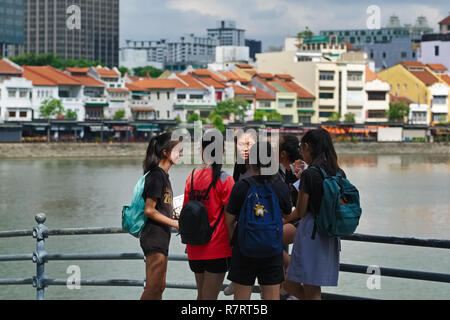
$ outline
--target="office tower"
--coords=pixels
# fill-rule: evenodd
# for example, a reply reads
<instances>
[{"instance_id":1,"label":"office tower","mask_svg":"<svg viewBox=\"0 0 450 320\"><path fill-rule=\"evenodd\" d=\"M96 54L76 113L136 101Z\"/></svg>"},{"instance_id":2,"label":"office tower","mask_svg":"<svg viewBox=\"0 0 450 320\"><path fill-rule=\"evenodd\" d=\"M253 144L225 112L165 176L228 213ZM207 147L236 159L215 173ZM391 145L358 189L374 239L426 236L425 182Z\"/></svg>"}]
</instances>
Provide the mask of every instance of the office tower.
<instances>
[{"instance_id":1,"label":"office tower","mask_svg":"<svg viewBox=\"0 0 450 320\"><path fill-rule=\"evenodd\" d=\"M98 61L109 66L117 66L119 61L119 0L26 0L25 15L25 52L38 54L45 53L52 53L64 59L85 59Z\"/></svg>"},{"instance_id":2,"label":"office tower","mask_svg":"<svg viewBox=\"0 0 450 320\"><path fill-rule=\"evenodd\" d=\"M217 21L216 28L208 28L207 31L208 37L213 37L217 38L219 42L217 46L245 46L245 30L236 28L236 22L231 20L220 20L222 21Z\"/></svg>"},{"instance_id":3,"label":"office tower","mask_svg":"<svg viewBox=\"0 0 450 320\"><path fill-rule=\"evenodd\" d=\"M0 0L0 56L8 56L14 53L15 48L23 44L24 40L24 14L25 0L17 0L13 1L9 0Z\"/></svg>"}]
</instances>

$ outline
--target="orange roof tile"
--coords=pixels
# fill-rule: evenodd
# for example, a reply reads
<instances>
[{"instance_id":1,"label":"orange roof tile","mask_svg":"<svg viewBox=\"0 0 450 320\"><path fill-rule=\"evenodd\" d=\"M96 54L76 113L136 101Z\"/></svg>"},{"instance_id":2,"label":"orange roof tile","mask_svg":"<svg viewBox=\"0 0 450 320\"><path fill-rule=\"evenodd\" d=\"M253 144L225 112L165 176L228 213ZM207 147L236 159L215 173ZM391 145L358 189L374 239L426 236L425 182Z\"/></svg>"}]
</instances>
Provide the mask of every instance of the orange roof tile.
<instances>
[{"instance_id":1,"label":"orange roof tile","mask_svg":"<svg viewBox=\"0 0 450 320\"><path fill-rule=\"evenodd\" d=\"M68 66L65 70L71 73L72 74L76 73L79 74L86 74L88 73L90 69L88 68L69 67Z\"/></svg>"},{"instance_id":2,"label":"orange roof tile","mask_svg":"<svg viewBox=\"0 0 450 320\"><path fill-rule=\"evenodd\" d=\"M410 71L412 70L408 71L415 76L421 81L428 86L432 85L440 80L430 72L428 70L420 71Z\"/></svg>"},{"instance_id":3,"label":"orange roof tile","mask_svg":"<svg viewBox=\"0 0 450 320\"><path fill-rule=\"evenodd\" d=\"M32 81L33 85L36 86L58 86L57 82L50 79L46 77L35 71L34 67L23 66L24 71L23 73L23 77L31 81Z\"/></svg>"},{"instance_id":4,"label":"orange roof tile","mask_svg":"<svg viewBox=\"0 0 450 320\"><path fill-rule=\"evenodd\" d=\"M450 23L450 15L444 19L443 20L438 23L440 24L446 24Z\"/></svg>"},{"instance_id":5,"label":"orange roof tile","mask_svg":"<svg viewBox=\"0 0 450 320\"><path fill-rule=\"evenodd\" d=\"M126 85L130 90L135 91L139 91L151 89L176 89L174 88L182 89L189 88L180 81L176 79L147 79L145 80L140 80Z\"/></svg>"},{"instance_id":6,"label":"orange roof tile","mask_svg":"<svg viewBox=\"0 0 450 320\"><path fill-rule=\"evenodd\" d=\"M257 74L257 71L253 70L244 70L245 72L253 76Z\"/></svg>"},{"instance_id":7,"label":"orange roof tile","mask_svg":"<svg viewBox=\"0 0 450 320\"><path fill-rule=\"evenodd\" d=\"M393 102L407 102L409 104L413 102L414 101L406 97L402 96L397 96L390 94L390 101Z\"/></svg>"},{"instance_id":8,"label":"orange roof tile","mask_svg":"<svg viewBox=\"0 0 450 320\"><path fill-rule=\"evenodd\" d=\"M292 91L297 93L298 98L303 99L315 99L315 96L305 89L296 83L292 81L289 81L285 82L281 82L281 84L285 87L287 87Z\"/></svg>"},{"instance_id":9,"label":"orange roof tile","mask_svg":"<svg viewBox=\"0 0 450 320\"><path fill-rule=\"evenodd\" d=\"M370 68L366 66L366 82L370 82L376 79L379 79L377 74L370 69Z\"/></svg>"},{"instance_id":10,"label":"orange roof tile","mask_svg":"<svg viewBox=\"0 0 450 320\"><path fill-rule=\"evenodd\" d=\"M447 71L447 69L444 65L440 64L427 64L427 65L431 70L436 71Z\"/></svg>"},{"instance_id":11,"label":"orange roof tile","mask_svg":"<svg viewBox=\"0 0 450 320\"><path fill-rule=\"evenodd\" d=\"M211 78L206 77L202 77L202 78L197 79L206 85L214 87L216 89L224 89L228 87L224 85L224 84L215 80Z\"/></svg>"},{"instance_id":12,"label":"orange roof tile","mask_svg":"<svg viewBox=\"0 0 450 320\"><path fill-rule=\"evenodd\" d=\"M269 73L257 73L256 75L260 77L260 78L267 79L273 79L274 77L275 76Z\"/></svg>"},{"instance_id":13,"label":"orange roof tile","mask_svg":"<svg viewBox=\"0 0 450 320\"><path fill-rule=\"evenodd\" d=\"M285 79L288 80L293 80L294 78L294 77L288 74L276 74L275 77L277 77L277 78L285 80Z\"/></svg>"},{"instance_id":14,"label":"orange roof tile","mask_svg":"<svg viewBox=\"0 0 450 320\"><path fill-rule=\"evenodd\" d=\"M256 88L256 94L255 96L256 100L276 100L276 98L270 94L258 88Z\"/></svg>"},{"instance_id":15,"label":"orange roof tile","mask_svg":"<svg viewBox=\"0 0 450 320\"><path fill-rule=\"evenodd\" d=\"M450 87L450 76L448 75L442 75L440 76L443 81L445 81Z\"/></svg>"},{"instance_id":16,"label":"orange roof tile","mask_svg":"<svg viewBox=\"0 0 450 320\"><path fill-rule=\"evenodd\" d=\"M235 91L235 95L255 95L255 92L253 90L236 85L233 85Z\"/></svg>"},{"instance_id":17,"label":"orange roof tile","mask_svg":"<svg viewBox=\"0 0 450 320\"><path fill-rule=\"evenodd\" d=\"M77 80L82 84L87 87L104 87L107 86L103 83L90 76L85 75L81 76L76 75L72 75L73 78Z\"/></svg>"},{"instance_id":18,"label":"orange roof tile","mask_svg":"<svg viewBox=\"0 0 450 320\"><path fill-rule=\"evenodd\" d=\"M417 61L400 61L399 63L404 66L408 68L409 67L426 67L421 62Z\"/></svg>"},{"instance_id":19,"label":"orange roof tile","mask_svg":"<svg viewBox=\"0 0 450 320\"><path fill-rule=\"evenodd\" d=\"M253 66L252 66L248 64L242 63L238 63L240 64L236 64L236 68L237 67L241 69L253 69Z\"/></svg>"},{"instance_id":20,"label":"orange roof tile","mask_svg":"<svg viewBox=\"0 0 450 320\"><path fill-rule=\"evenodd\" d=\"M104 67L98 67L94 70L102 77L111 77L118 78L121 76L115 70Z\"/></svg>"},{"instance_id":21,"label":"orange roof tile","mask_svg":"<svg viewBox=\"0 0 450 320\"><path fill-rule=\"evenodd\" d=\"M24 66L24 70L26 68L32 71L40 77L46 79L51 82L56 83L56 85L81 86L79 85L83 84L75 78L65 73L50 66ZM28 79L31 80L33 79Z\"/></svg>"},{"instance_id":22,"label":"orange roof tile","mask_svg":"<svg viewBox=\"0 0 450 320\"><path fill-rule=\"evenodd\" d=\"M0 61L0 74L17 75L21 75L22 73L23 72L12 65L12 64L7 61L3 59L1 60Z\"/></svg>"},{"instance_id":23,"label":"orange roof tile","mask_svg":"<svg viewBox=\"0 0 450 320\"><path fill-rule=\"evenodd\" d=\"M195 89L206 89L206 86L201 83L201 82L191 75L187 75L177 74L175 75L182 81L187 84L188 87L186 88Z\"/></svg>"}]
</instances>

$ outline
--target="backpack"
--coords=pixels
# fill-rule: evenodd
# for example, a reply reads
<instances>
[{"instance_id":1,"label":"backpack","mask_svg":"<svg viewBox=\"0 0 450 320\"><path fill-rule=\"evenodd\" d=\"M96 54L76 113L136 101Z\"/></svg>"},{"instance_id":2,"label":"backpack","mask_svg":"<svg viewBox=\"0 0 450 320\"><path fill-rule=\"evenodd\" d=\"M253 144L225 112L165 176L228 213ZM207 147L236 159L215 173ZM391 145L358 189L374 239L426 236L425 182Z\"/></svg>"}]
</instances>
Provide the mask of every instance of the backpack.
<instances>
[{"instance_id":1,"label":"backpack","mask_svg":"<svg viewBox=\"0 0 450 320\"><path fill-rule=\"evenodd\" d=\"M147 172L137 183L134 189L132 198L132 202L130 206L124 206L122 212L122 228L136 238L140 238L143 229L146 223L147 219L144 213L146 201L144 200L142 196L144 189Z\"/></svg>"},{"instance_id":2,"label":"backpack","mask_svg":"<svg viewBox=\"0 0 450 320\"><path fill-rule=\"evenodd\" d=\"M275 256L282 253L283 249L282 239L283 231L283 225L281 211L278 198L272 187L269 183L259 183L252 177L242 180L250 185L243 205L241 209L238 221L237 234L238 248L242 255L254 258L266 258Z\"/></svg>"},{"instance_id":3,"label":"backpack","mask_svg":"<svg viewBox=\"0 0 450 320\"><path fill-rule=\"evenodd\" d=\"M323 186L323 194L319 212L315 217L315 224L312 238L314 239L316 231L325 236L332 237L341 237L351 235L354 233L358 225L362 211L360 204L359 192L355 186L351 184L349 180L343 177L342 173L337 173L336 176L330 176L321 168L310 166L319 171L323 179L322 188Z\"/></svg>"},{"instance_id":4,"label":"backpack","mask_svg":"<svg viewBox=\"0 0 450 320\"><path fill-rule=\"evenodd\" d=\"M180 214L179 223L179 233L181 236L181 240L183 244L195 245L197 246L206 244L210 242L213 234L219 223L225 209L223 208L214 226L210 226L207 209L201 201L201 200L206 201L213 186L213 181L202 198L195 197L196 192L194 188L194 177L195 169L194 169L191 176L191 191L189 195L189 201L183 207Z\"/></svg>"}]
</instances>

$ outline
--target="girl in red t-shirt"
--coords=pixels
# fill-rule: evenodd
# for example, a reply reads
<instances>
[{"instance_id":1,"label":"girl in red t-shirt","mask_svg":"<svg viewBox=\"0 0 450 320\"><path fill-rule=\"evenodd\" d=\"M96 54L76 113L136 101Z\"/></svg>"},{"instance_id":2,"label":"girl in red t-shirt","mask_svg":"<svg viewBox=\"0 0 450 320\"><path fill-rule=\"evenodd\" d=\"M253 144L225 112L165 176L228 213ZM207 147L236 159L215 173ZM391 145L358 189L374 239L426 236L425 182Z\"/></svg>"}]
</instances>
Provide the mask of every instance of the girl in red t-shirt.
<instances>
[{"instance_id":1,"label":"girl in red t-shirt","mask_svg":"<svg viewBox=\"0 0 450 320\"><path fill-rule=\"evenodd\" d=\"M191 180L193 173L194 177L193 181L195 200L200 201L204 204L207 210L210 225L214 226L220 217L220 221L212 236L211 240L208 244L199 246L187 245L187 251L190 268L194 272L198 290L197 300L217 300L219 294L222 288L225 275L229 268L232 253L223 211L228 202L234 183L233 177L221 170L222 166L221 161L208 161L207 159L215 158L215 150L212 151L210 155L205 155L205 149L215 141L213 136L211 140L202 140L202 153L204 163L191 174L188 178L185 185L184 204L189 201L189 195L192 189ZM205 201L203 199L212 182L213 185Z\"/></svg>"}]
</instances>

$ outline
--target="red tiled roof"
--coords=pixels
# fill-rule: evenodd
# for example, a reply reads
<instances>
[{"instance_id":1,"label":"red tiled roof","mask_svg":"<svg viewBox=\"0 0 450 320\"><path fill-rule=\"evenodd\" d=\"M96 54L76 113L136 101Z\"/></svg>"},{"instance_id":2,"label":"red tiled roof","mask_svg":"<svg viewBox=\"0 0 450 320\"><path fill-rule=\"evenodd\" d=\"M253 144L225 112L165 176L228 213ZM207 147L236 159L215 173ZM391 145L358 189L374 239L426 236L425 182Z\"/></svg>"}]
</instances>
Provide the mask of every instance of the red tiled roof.
<instances>
[{"instance_id":1,"label":"red tiled roof","mask_svg":"<svg viewBox=\"0 0 450 320\"><path fill-rule=\"evenodd\" d=\"M236 68L237 67L241 69L253 69L253 66L252 66L248 64L242 63L238 63L240 64L236 64Z\"/></svg>"},{"instance_id":2,"label":"red tiled roof","mask_svg":"<svg viewBox=\"0 0 450 320\"><path fill-rule=\"evenodd\" d=\"M278 82L286 88L287 87L292 92L296 92L299 99L313 99L316 97L315 96L305 89L296 83L292 81L289 81L285 82Z\"/></svg>"},{"instance_id":3,"label":"red tiled roof","mask_svg":"<svg viewBox=\"0 0 450 320\"><path fill-rule=\"evenodd\" d=\"M148 79L146 80L140 80L126 85L130 90L135 91L144 91L150 89L171 89L180 88L182 89L189 88L180 81L176 79Z\"/></svg>"},{"instance_id":4,"label":"red tiled roof","mask_svg":"<svg viewBox=\"0 0 450 320\"><path fill-rule=\"evenodd\" d=\"M260 78L267 79L273 79L274 77L275 76L269 73L257 73L256 75L260 77Z\"/></svg>"},{"instance_id":5,"label":"red tiled roof","mask_svg":"<svg viewBox=\"0 0 450 320\"><path fill-rule=\"evenodd\" d=\"M75 86L79 86L83 84L74 77L71 76L50 66L23 66L24 70L24 77L33 82L33 85L50 86L62 85Z\"/></svg>"},{"instance_id":6,"label":"red tiled roof","mask_svg":"<svg viewBox=\"0 0 450 320\"><path fill-rule=\"evenodd\" d=\"M395 103L396 102L407 102L409 104L413 102L414 101L406 97L402 96L397 96L390 94L390 101Z\"/></svg>"},{"instance_id":7,"label":"red tiled roof","mask_svg":"<svg viewBox=\"0 0 450 320\"><path fill-rule=\"evenodd\" d=\"M427 65L431 70L436 71L447 71L447 69L444 65L440 64L427 64Z\"/></svg>"},{"instance_id":8,"label":"red tiled roof","mask_svg":"<svg viewBox=\"0 0 450 320\"><path fill-rule=\"evenodd\" d=\"M276 100L276 98L270 94L258 88L256 88L256 94L255 96L256 100Z\"/></svg>"},{"instance_id":9,"label":"red tiled roof","mask_svg":"<svg viewBox=\"0 0 450 320\"><path fill-rule=\"evenodd\" d=\"M439 81L437 77L427 70L423 70L425 71L408 71L411 73L415 76L421 81L428 86L432 85L437 82Z\"/></svg>"},{"instance_id":10,"label":"red tiled roof","mask_svg":"<svg viewBox=\"0 0 450 320\"><path fill-rule=\"evenodd\" d=\"M248 96L249 95L254 96L255 94L255 92L253 90L245 88L242 87L237 85L233 85L235 91L235 95L244 95Z\"/></svg>"},{"instance_id":11,"label":"red tiled roof","mask_svg":"<svg viewBox=\"0 0 450 320\"><path fill-rule=\"evenodd\" d=\"M370 82L376 79L379 79L378 75L374 72L368 67L366 65L366 82Z\"/></svg>"},{"instance_id":12,"label":"red tiled roof","mask_svg":"<svg viewBox=\"0 0 450 320\"><path fill-rule=\"evenodd\" d=\"M450 22L450 15L444 19L443 20L438 23L440 24L449 24Z\"/></svg>"},{"instance_id":13,"label":"red tiled roof","mask_svg":"<svg viewBox=\"0 0 450 320\"><path fill-rule=\"evenodd\" d=\"M230 81L245 83L250 81L247 80L242 78L237 74L233 71L219 71L219 73L225 77L227 82ZM248 70L245 70L245 72L248 72Z\"/></svg>"},{"instance_id":14,"label":"red tiled roof","mask_svg":"<svg viewBox=\"0 0 450 320\"><path fill-rule=\"evenodd\" d=\"M15 68L12 64L7 61L3 59L1 60L0 61L0 74L17 75L21 75L22 73L23 72L19 69Z\"/></svg>"},{"instance_id":15,"label":"red tiled roof","mask_svg":"<svg viewBox=\"0 0 450 320\"><path fill-rule=\"evenodd\" d=\"M343 41L347 48L347 50L352 51L356 50L355 48L351 43L344 39Z\"/></svg>"},{"instance_id":16,"label":"red tiled roof","mask_svg":"<svg viewBox=\"0 0 450 320\"><path fill-rule=\"evenodd\" d=\"M400 61L399 63L404 66L408 68L409 67L425 67L425 65L418 61Z\"/></svg>"},{"instance_id":17,"label":"red tiled roof","mask_svg":"<svg viewBox=\"0 0 450 320\"><path fill-rule=\"evenodd\" d=\"M121 76L115 70L104 67L99 67L95 68L95 70L100 76L101 77L111 77L118 78Z\"/></svg>"},{"instance_id":18,"label":"red tiled roof","mask_svg":"<svg viewBox=\"0 0 450 320\"><path fill-rule=\"evenodd\" d=\"M84 68L70 67L66 67L68 68L64 69L72 74L77 73L82 74L86 74L88 73L90 69L88 68Z\"/></svg>"},{"instance_id":19,"label":"red tiled roof","mask_svg":"<svg viewBox=\"0 0 450 320\"><path fill-rule=\"evenodd\" d=\"M277 77L277 78L285 80L285 79L288 80L293 80L294 78L294 77L288 74L276 74L275 77Z\"/></svg>"},{"instance_id":20,"label":"red tiled roof","mask_svg":"<svg viewBox=\"0 0 450 320\"><path fill-rule=\"evenodd\" d=\"M90 87L105 87L105 84L90 76L81 76L73 75L71 76L80 82L85 86Z\"/></svg>"},{"instance_id":21,"label":"red tiled roof","mask_svg":"<svg viewBox=\"0 0 450 320\"><path fill-rule=\"evenodd\" d=\"M176 76L180 79L185 83L186 83L188 87L186 88L195 89L206 89L206 86L204 85L198 80L191 75L187 75L177 74Z\"/></svg>"},{"instance_id":22,"label":"red tiled roof","mask_svg":"<svg viewBox=\"0 0 450 320\"><path fill-rule=\"evenodd\" d=\"M211 78L206 77L202 77L202 78L197 79L206 85L214 87L216 89L224 89L228 87L224 85L224 84L215 80Z\"/></svg>"},{"instance_id":23,"label":"red tiled roof","mask_svg":"<svg viewBox=\"0 0 450 320\"><path fill-rule=\"evenodd\" d=\"M445 81L450 87L450 76L448 75L442 75L440 76L443 81Z\"/></svg>"}]
</instances>

